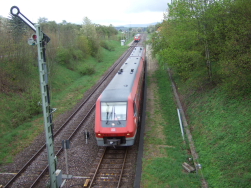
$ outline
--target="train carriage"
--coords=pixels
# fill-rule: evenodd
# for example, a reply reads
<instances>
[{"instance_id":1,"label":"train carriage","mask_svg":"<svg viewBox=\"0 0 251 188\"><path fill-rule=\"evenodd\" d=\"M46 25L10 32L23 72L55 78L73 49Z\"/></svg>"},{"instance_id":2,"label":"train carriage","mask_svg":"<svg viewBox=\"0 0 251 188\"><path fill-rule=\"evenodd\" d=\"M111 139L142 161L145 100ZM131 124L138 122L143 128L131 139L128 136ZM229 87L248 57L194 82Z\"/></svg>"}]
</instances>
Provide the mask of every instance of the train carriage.
<instances>
[{"instance_id":1,"label":"train carriage","mask_svg":"<svg viewBox=\"0 0 251 188\"><path fill-rule=\"evenodd\" d=\"M144 47L136 47L133 51L122 67L102 93L96 102L95 127L95 133L98 146L130 146L134 144L141 110L140 105L141 100L142 96L144 75L145 51Z\"/></svg>"},{"instance_id":2,"label":"train carriage","mask_svg":"<svg viewBox=\"0 0 251 188\"><path fill-rule=\"evenodd\" d=\"M136 34L134 37L134 41L137 42L139 42L141 39L141 35L140 34Z\"/></svg>"}]
</instances>

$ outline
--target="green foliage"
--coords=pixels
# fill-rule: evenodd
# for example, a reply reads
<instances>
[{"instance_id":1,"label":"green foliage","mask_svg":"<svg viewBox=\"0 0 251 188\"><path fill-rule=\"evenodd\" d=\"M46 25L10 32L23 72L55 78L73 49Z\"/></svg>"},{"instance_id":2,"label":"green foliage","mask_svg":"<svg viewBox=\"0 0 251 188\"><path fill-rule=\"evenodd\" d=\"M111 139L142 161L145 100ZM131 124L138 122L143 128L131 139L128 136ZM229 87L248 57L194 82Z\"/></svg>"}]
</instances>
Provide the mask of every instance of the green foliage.
<instances>
[{"instance_id":1,"label":"green foliage","mask_svg":"<svg viewBox=\"0 0 251 188\"><path fill-rule=\"evenodd\" d=\"M244 99L240 98L236 99L229 99L225 93L221 88L216 88L205 93L196 93L188 98L190 104L188 110L189 114L190 124L193 128L193 135L195 142L196 148L200 157L200 161L203 167L203 172L205 177L209 184L209 187L248 187L250 180L250 174L251 166L249 162L250 158L249 152L251 145L249 141L251 138L249 134L251 130L249 125L250 119L250 99Z\"/></svg>"},{"instance_id":2,"label":"green foliage","mask_svg":"<svg viewBox=\"0 0 251 188\"><path fill-rule=\"evenodd\" d=\"M168 20L163 21L159 28L160 32L152 35L152 44L154 54L159 54L163 64L167 64L185 80L192 79L194 73L201 76L202 81L207 77L213 83L221 84L231 96L243 95L247 95L251 93L250 81L251 69L251 57L250 53L251 47L251 16L250 12L251 8L251 3L247 0L239 0L233 1L229 0L219 1L174 1L169 6ZM197 74L198 71L204 74Z\"/></svg>"},{"instance_id":3,"label":"green foliage","mask_svg":"<svg viewBox=\"0 0 251 188\"><path fill-rule=\"evenodd\" d=\"M250 33L251 21L250 23L251 14L248 12L251 8L250 2L246 0L242 1L226 2L223 4L219 2L209 7L208 12L204 13L208 21L210 18L210 24L208 24L207 28L209 43L211 47L211 51L214 58L220 66L220 70L219 72L221 75L224 87L229 94L233 96L242 95L248 95L251 91L250 84L249 80L250 80L251 69L248 68L251 66L250 55L251 46L250 44L251 40L250 36L251 32ZM212 14L217 11L220 16L216 17L212 17Z\"/></svg>"},{"instance_id":4,"label":"green foliage","mask_svg":"<svg viewBox=\"0 0 251 188\"><path fill-rule=\"evenodd\" d=\"M98 62L102 62L104 57L102 53L101 48L99 48L99 49L95 55L94 58L95 56Z\"/></svg>"},{"instance_id":5,"label":"green foliage","mask_svg":"<svg viewBox=\"0 0 251 188\"><path fill-rule=\"evenodd\" d=\"M56 60L57 62L63 65L65 65L69 64L72 57L70 53L70 50L66 48L61 48L57 51Z\"/></svg>"},{"instance_id":6,"label":"green foliage","mask_svg":"<svg viewBox=\"0 0 251 188\"><path fill-rule=\"evenodd\" d=\"M10 32L12 36L16 42L21 42L19 41L23 39L22 38L27 32L27 31L29 28L21 19L17 17L12 15L11 13L10 15L10 19L8 21L8 25Z\"/></svg>"},{"instance_id":7,"label":"green foliage","mask_svg":"<svg viewBox=\"0 0 251 188\"><path fill-rule=\"evenodd\" d=\"M82 51L82 54L83 58L87 58L90 54L90 48L88 44L88 40L86 36L82 35L80 35L77 39L77 41L76 41L78 49Z\"/></svg>"},{"instance_id":8,"label":"green foliage","mask_svg":"<svg viewBox=\"0 0 251 188\"><path fill-rule=\"evenodd\" d=\"M38 83L34 83L27 93L25 95L25 99L27 104L26 107L27 109L25 113L30 115L28 116L31 117L32 117L39 114L42 110L40 102L41 100L41 94L40 92Z\"/></svg>"},{"instance_id":9,"label":"green foliage","mask_svg":"<svg viewBox=\"0 0 251 188\"><path fill-rule=\"evenodd\" d=\"M40 24L47 23L48 22L48 18L43 17L39 17L38 20L39 25Z\"/></svg>"},{"instance_id":10,"label":"green foliage","mask_svg":"<svg viewBox=\"0 0 251 188\"><path fill-rule=\"evenodd\" d=\"M76 50L72 49L71 48L72 54L73 61L74 60L82 60L84 57L83 52L81 50L77 49Z\"/></svg>"},{"instance_id":11,"label":"green foliage","mask_svg":"<svg viewBox=\"0 0 251 188\"><path fill-rule=\"evenodd\" d=\"M98 59L98 61L100 61L101 57L99 53L100 43L95 26L91 21L89 18L85 17L83 20L83 24L81 29L81 33L86 36L87 36L88 44L88 45L90 49L90 54L94 57Z\"/></svg>"},{"instance_id":12,"label":"green foliage","mask_svg":"<svg viewBox=\"0 0 251 188\"><path fill-rule=\"evenodd\" d=\"M187 154L186 146L183 145L177 115L176 105L174 101L172 87L166 71L162 69L158 69L153 75L148 75L148 86L155 84L158 86L154 92L154 99L147 99L154 101L154 111L147 113L147 126L149 131L146 130L145 145L146 146L152 145L152 153L148 153L151 151L145 150L143 165L142 184L143 187L187 187L200 187L200 181L197 174L184 173L182 169L182 164L188 157L192 157ZM162 150L158 151L158 148L162 148ZM155 137L158 133L158 138Z\"/></svg>"},{"instance_id":13,"label":"green foliage","mask_svg":"<svg viewBox=\"0 0 251 188\"><path fill-rule=\"evenodd\" d=\"M22 94L14 94L10 96L2 96L4 100L1 100L1 106L2 116L1 120L10 128L15 128L35 115L39 114L41 111L41 106L38 104L41 99L41 95L39 89L38 84L36 84L26 92Z\"/></svg>"},{"instance_id":14,"label":"green foliage","mask_svg":"<svg viewBox=\"0 0 251 188\"><path fill-rule=\"evenodd\" d=\"M97 24L95 26L97 33L99 36L99 37L104 39L108 38L108 40L111 36L119 34L118 33L118 32L112 25L106 26L104 26Z\"/></svg>"},{"instance_id":15,"label":"green foliage","mask_svg":"<svg viewBox=\"0 0 251 188\"><path fill-rule=\"evenodd\" d=\"M161 62L164 66L166 64L163 62L168 62L168 65L174 68L181 77L185 80L191 77L195 72L203 70L203 67L201 62L203 62L203 58L200 53L199 53L196 51L187 51L180 49L176 49L168 48L168 50L164 50L159 53L162 59L161 58Z\"/></svg>"},{"instance_id":16,"label":"green foliage","mask_svg":"<svg viewBox=\"0 0 251 188\"><path fill-rule=\"evenodd\" d=\"M77 61L80 61L84 59L84 57L83 53L80 49L66 48L61 48L57 51L56 60L59 64L66 66L68 69L72 69L72 70L76 69L76 67L78 63Z\"/></svg>"},{"instance_id":17,"label":"green foliage","mask_svg":"<svg viewBox=\"0 0 251 188\"><path fill-rule=\"evenodd\" d=\"M114 46L109 43L106 41L101 41L100 44L102 47L110 51L114 51L115 50Z\"/></svg>"},{"instance_id":18,"label":"green foliage","mask_svg":"<svg viewBox=\"0 0 251 188\"><path fill-rule=\"evenodd\" d=\"M98 58L99 56L100 46L99 41L92 38L88 38L88 43L90 47L90 52L93 57Z\"/></svg>"},{"instance_id":19,"label":"green foliage","mask_svg":"<svg viewBox=\"0 0 251 188\"><path fill-rule=\"evenodd\" d=\"M202 166L203 174L210 187L248 187L250 183L250 171L251 167L249 163L250 157L248 153L250 149L250 107L251 82L251 58L250 54L251 48L251 5L249 0L243 0L201 1L197 0L193 1L182 1L174 0L169 6L169 10L168 19L162 23L158 33L152 34L152 43L153 51L160 61L163 68L167 64L175 74L175 80L179 82L179 91L186 100L186 110L189 114L189 123ZM210 71L212 71L212 79L210 79Z\"/></svg>"},{"instance_id":20,"label":"green foliage","mask_svg":"<svg viewBox=\"0 0 251 188\"><path fill-rule=\"evenodd\" d=\"M158 29L159 27L158 26L159 24L155 25L151 25L147 27L147 33L150 33L148 34L155 32L157 27Z\"/></svg>"},{"instance_id":21,"label":"green foliage","mask_svg":"<svg viewBox=\"0 0 251 188\"><path fill-rule=\"evenodd\" d=\"M93 67L93 65L84 64L80 66L79 66L78 70L79 68L79 73L82 75L91 75L95 73L95 67Z\"/></svg>"}]
</instances>

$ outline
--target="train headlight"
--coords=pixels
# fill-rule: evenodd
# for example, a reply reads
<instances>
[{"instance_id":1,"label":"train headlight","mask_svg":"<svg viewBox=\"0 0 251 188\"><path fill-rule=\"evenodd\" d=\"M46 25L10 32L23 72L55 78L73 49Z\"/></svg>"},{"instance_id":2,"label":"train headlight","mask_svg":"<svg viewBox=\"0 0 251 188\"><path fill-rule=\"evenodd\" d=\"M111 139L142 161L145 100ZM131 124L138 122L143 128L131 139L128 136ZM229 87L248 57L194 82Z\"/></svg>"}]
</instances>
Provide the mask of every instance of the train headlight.
<instances>
[{"instance_id":1,"label":"train headlight","mask_svg":"<svg viewBox=\"0 0 251 188\"><path fill-rule=\"evenodd\" d=\"M130 136L130 133L127 133L127 136Z\"/></svg>"},{"instance_id":2,"label":"train headlight","mask_svg":"<svg viewBox=\"0 0 251 188\"><path fill-rule=\"evenodd\" d=\"M98 136L101 136L101 134L98 134Z\"/></svg>"}]
</instances>

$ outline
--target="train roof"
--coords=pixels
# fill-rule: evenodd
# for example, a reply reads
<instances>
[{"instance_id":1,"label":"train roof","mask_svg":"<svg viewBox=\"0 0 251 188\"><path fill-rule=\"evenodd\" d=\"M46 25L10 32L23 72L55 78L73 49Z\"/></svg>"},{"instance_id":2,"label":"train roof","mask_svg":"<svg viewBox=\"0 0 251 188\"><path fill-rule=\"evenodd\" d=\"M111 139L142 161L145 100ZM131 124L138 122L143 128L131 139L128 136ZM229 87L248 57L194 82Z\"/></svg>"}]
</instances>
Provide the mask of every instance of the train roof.
<instances>
[{"instance_id":1,"label":"train roof","mask_svg":"<svg viewBox=\"0 0 251 188\"><path fill-rule=\"evenodd\" d=\"M119 71L114 77L107 87L106 88L102 93L101 98L101 102L125 101L127 101L129 95L132 91L133 86L140 63L141 56L135 56L131 54L131 55L126 61ZM133 53L138 52L136 53L142 55L141 50L143 53L143 48L140 49L140 47L136 47L136 50L135 48Z\"/></svg>"},{"instance_id":2,"label":"train roof","mask_svg":"<svg viewBox=\"0 0 251 188\"><path fill-rule=\"evenodd\" d=\"M131 54L130 53L130 57L142 57L143 51L143 47L135 47Z\"/></svg>"}]
</instances>

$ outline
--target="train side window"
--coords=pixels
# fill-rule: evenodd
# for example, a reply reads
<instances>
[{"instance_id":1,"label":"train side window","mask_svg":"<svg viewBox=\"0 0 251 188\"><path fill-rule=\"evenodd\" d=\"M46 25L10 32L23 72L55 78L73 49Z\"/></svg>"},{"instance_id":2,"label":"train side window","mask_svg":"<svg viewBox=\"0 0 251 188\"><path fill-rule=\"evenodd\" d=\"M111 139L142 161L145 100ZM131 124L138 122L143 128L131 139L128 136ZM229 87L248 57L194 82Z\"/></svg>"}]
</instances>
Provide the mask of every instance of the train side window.
<instances>
[{"instance_id":1,"label":"train side window","mask_svg":"<svg viewBox=\"0 0 251 188\"><path fill-rule=\"evenodd\" d=\"M135 101L133 107L134 105L134 116L137 117L137 107Z\"/></svg>"}]
</instances>

